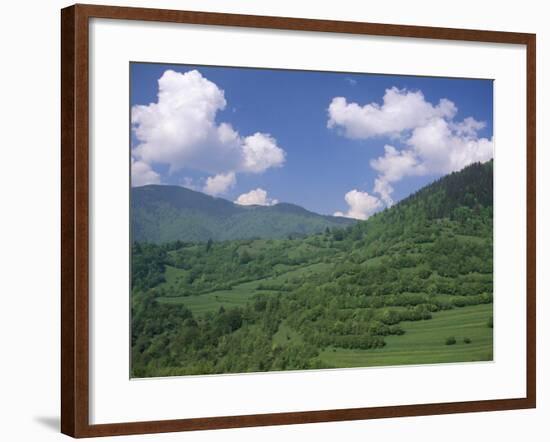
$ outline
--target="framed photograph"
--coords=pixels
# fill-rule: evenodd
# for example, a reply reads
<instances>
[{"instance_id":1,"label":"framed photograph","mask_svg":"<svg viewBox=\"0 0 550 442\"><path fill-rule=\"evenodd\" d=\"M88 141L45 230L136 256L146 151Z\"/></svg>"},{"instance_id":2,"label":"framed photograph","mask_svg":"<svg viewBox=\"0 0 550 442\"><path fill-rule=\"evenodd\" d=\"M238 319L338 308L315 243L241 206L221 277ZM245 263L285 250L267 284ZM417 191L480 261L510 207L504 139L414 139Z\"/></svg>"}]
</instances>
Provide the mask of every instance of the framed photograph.
<instances>
[{"instance_id":1,"label":"framed photograph","mask_svg":"<svg viewBox=\"0 0 550 442\"><path fill-rule=\"evenodd\" d=\"M62 433L85 437L531 408L536 405L535 192L535 34L101 6L75 5L62 10L62 340Z\"/></svg>"}]
</instances>

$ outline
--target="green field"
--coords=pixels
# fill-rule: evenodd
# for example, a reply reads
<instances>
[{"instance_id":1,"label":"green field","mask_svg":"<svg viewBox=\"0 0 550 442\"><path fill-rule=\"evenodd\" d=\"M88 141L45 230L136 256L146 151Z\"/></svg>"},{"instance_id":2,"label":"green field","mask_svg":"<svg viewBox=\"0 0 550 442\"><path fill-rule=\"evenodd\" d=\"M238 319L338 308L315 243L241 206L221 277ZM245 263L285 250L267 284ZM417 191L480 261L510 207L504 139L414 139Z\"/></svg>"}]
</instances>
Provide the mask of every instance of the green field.
<instances>
[{"instance_id":1,"label":"green field","mask_svg":"<svg viewBox=\"0 0 550 442\"><path fill-rule=\"evenodd\" d=\"M400 324L405 331L403 336L386 336L386 346L380 349L366 350L328 349L321 352L319 359L328 364L337 367L356 367L458 362L479 361L493 360L493 329L487 326L488 319L492 314L493 304L486 304L461 308L435 313L431 320L411 322L404 321ZM453 336L456 340L456 345L445 345L446 338ZM469 338L472 343L464 344L464 338Z\"/></svg>"},{"instance_id":2,"label":"green field","mask_svg":"<svg viewBox=\"0 0 550 442\"><path fill-rule=\"evenodd\" d=\"M329 367L361 367L460 362L492 360L493 339L492 328L488 327L488 319L492 314L493 303L463 307L434 313L432 319L421 321L404 321L399 324L405 332L402 336L385 336L386 346L378 349L349 349L329 347L320 351L317 360ZM160 303L184 305L196 315L200 316L208 312L216 313L221 308L245 307L255 296L274 295L285 296L282 292L262 289L262 285L287 282L297 278L310 277L327 271L333 265L322 262L300 266L289 266L279 269L279 275L238 284L231 289L214 291L198 295L184 296L168 296L157 298ZM272 338L273 345L285 347L290 344L303 343L303 337L283 321ZM165 271L166 281L163 285L173 291L187 271L168 266ZM448 295L439 295L435 297L442 302L454 298ZM446 345L445 340L449 337L453 337L457 340L455 345ZM394 307L394 310L403 310L405 307ZM464 342L465 338L470 339L469 343Z\"/></svg>"},{"instance_id":3,"label":"green field","mask_svg":"<svg viewBox=\"0 0 550 442\"><path fill-rule=\"evenodd\" d=\"M240 284L229 290L224 290L216 291L200 295L195 295L184 297L163 297L158 299L159 303L172 304L183 304L195 314L199 315L208 312L215 312L222 306L226 309L230 307L243 306L256 294L267 293L266 291L259 292L256 289L260 281L253 281Z\"/></svg>"},{"instance_id":4,"label":"green field","mask_svg":"<svg viewBox=\"0 0 550 442\"><path fill-rule=\"evenodd\" d=\"M421 321L404 321L400 324L406 334L400 336L389 336L385 338L386 344L383 348L364 350L358 349L328 348L320 352L318 360L329 366L338 367L361 367L460 362L479 361L488 361L493 359L493 330L487 324L489 318L492 314L493 304L483 304L434 313L432 319ZM225 309L238 306L243 306L255 296L275 292L258 291L257 288L261 281L251 281L237 286L232 289L213 292L207 294L185 297L159 298L160 302L168 304L183 304L196 315L218 311L222 305ZM302 342L301 335L283 322L273 337L273 345L286 346L289 342L296 343ZM455 345L446 345L445 340L449 337L453 337L457 340ZM469 339L471 343L464 343L465 338ZM286 274L277 278L284 278Z\"/></svg>"},{"instance_id":5,"label":"green field","mask_svg":"<svg viewBox=\"0 0 550 442\"><path fill-rule=\"evenodd\" d=\"M309 265L292 267L277 276L242 283L235 286L231 289L214 291L198 295L184 296L167 296L156 298L160 303L169 304L183 304L196 315L200 315L209 312L217 312L222 306L226 309L232 307L244 306L249 301L256 295L277 293L276 291L260 289L261 284L275 283L281 283L293 278L310 276L316 273L321 273L331 266L323 262ZM187 272L167 265L165 272L166 281L162 286L167 288L173 290L179 278Z\"/></svg>"}]
</instances>

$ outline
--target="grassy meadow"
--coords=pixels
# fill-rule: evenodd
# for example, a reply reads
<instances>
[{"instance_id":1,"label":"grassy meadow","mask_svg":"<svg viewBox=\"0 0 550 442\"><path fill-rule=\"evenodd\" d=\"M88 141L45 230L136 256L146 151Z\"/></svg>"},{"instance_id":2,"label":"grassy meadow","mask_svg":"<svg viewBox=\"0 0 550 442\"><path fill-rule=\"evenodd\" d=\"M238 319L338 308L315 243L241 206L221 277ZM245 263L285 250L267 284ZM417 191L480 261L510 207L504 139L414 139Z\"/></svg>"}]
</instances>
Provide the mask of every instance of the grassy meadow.
<instances>
[{"instance_id":1,"label":"grassy meadow","mask_svg":"<svg viewBox=\"0 0 550 442\"><path fill-rule=\"evenodd\" d=\"M492 361L493 357L493 336L492 329L488 327L487 320L492 314L492 304L471 306L435 313L430 321L412 322L405 322L401 324L405 333L401 336L391 336L386 339L386 344L383 348L371 350L359 350L330 348L320 352L319 359L328 364L337 367L356 367L443 363L454 362ZM445 345L447 337L453 337L457 340L455 345Z\"/></svg>"}]
</instances>

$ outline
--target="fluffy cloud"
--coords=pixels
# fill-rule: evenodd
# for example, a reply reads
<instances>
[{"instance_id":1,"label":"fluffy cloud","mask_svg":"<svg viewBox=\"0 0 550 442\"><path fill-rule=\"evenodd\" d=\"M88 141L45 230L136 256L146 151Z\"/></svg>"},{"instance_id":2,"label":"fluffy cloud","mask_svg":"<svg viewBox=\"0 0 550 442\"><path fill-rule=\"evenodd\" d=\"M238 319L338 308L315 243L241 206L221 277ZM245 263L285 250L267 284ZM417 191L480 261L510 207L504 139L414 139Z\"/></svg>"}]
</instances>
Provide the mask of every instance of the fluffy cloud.
<instances>
[{"instance_id":1,"label":"fluffy cloud","mask_svg":"<svg viewBox=\"0 0 550 442\"><path fill-rule=\"evenodd\" d=\"M346 193L345 200L349 207L347 213L339 212L335 212L333 216L344 216L361 220L365 220L383 207L383 205L379 198L364 192L355 189Z\"/></svg>"},{"instance_id":2,"label":"fluffy cloud","mask_svg":"<svg viewBox=\"0 0 550 442\"><path fill-rule=\"evenodd\" d=\"M230 172L225 174L218 174L214 176L207 178L203 191L208 194L214 196L224 193L235 185L236 181L235 172Z\"/></svg>"},{"instance_id":3,"label":"fluffy cloud","mask_svg":"<svg viewBox=\"0 0 550 442\"><path fill-rule=\"evenodd\" d=\"M243 138L230 124L216 121L217 112L225 109L227 103L223 91L214 83L203 77L199 71L195 70L184 73L166 70L158 81L158 102L133 106L131 114L132 128L138 142L132 151L134 157L150 167L155 164L167 164L171 173L179 170L185 167L217 176L221 174L227 178L228 174L241 172L260 173L272 167L281 166L285 160L285 153L270 134L258 133ZM214 182L223 182L222 178L213 177Z\"/></svg>"},{"instance_id":4,"label":"fluffy cloud","mask_svg":"<svg viewBox=\"0 0 550 442\"><path fill-rule=\"evenodd\" d=\"M364 139L381 135L397 136L404 131L413 129L424 124L434 117L453 118L457 111L454 103L446 99L441 99L436 106L426 101L421 91L412 92L407 90L394 87L385 91L382 104L372 103L361 106L356 103L348 103L345 97L334 97L328 108L329 119L327 124L328 128L339 128L346 137L354 139Z\"/></svg>"},{"instance_id":5,"label":"fluffy cloud","mask_svg":"<svg viewBox=\"0 0 550 442\"><path fill-rule=\"evenodd\" d=\"M251 191L240 195L235 202L236 204L243 205L258 205L267 206L277 204L279 200L268 198L267 192L260 188L255 189Z\"/></svg>"},{"instance_id":6,"label":"fluffy cloud","mask_svg":"<svg viewBox=\"0 0 550 442\"><path fill-rule=\"evenodd\" d=\"M387 207L393 204L392 194L394 189L391 184L410 176L445 174L461 169L471 163L488 161L493 155L493 140L479 137L478 132L487 125L470 117L460 121L454 121L458 109L452 101L442 98L436 106L426 101L421 91L412 92L394 87L385 91L382 104L372 103L361 106L356 103L348 103L344 97L335 97L329 107L328 127L339 129L345 137L356 139L366 139L377 136L391 137L402 145L400 149L392 145L385 145L383 155L370 161L371 167L378 172L374 185L374 193L378 194Z\"/></svg>"},{"instance_id":7,"label":"fluffy cloud","mask_svg":"<svg viewBox=\"0 0 550 442\"><path fill-rule=\"evenodd\" d=\"M373 191L379 195L381 199L387 207L392 206L394 202L391 196L394 190L394 188L386 181L376 177Z\"/></svg>"},{"instance_id":8,"label":"fluffy cloud","mask_svg":"<svg viewBox=\"0 0 550 442\"><path fill-rule=\"evenodd\" d=\"M391 145L387 145L383 148L385 152L384 156L371 160L370 165L382 175L387 182L392 182L401 180L405 175L413 175L415 171L420 172L418 161L413 151L409 150L404 150L400 151Z\"/></svg>"},{"instance_id":9,"label":"fluffy cloud","mask_svg":"<svg viewBox=\"0 0 550 442\"><path fill-rule=\"evenodd\" d=\"M478 121L471 117L466 117L462 122L450 124L452 128L458 135L463 136L476 137L478 131L482 129L486 126L485 122Z\"/></svg>"},{"instance_id":10,"label":"fluffy cloud","mask_svg":"<svg viewBox=\"0 0 550 442\"><path fill-rule=\"evenodd\" d=\"M131 184L133 187L146 185L149 184L156 184L160 183L160 175L151 169L151 167L146 163L142 161L137 161L132 157L131 164Z\"/></svg>"},{"instance_id":11,"label":"fluffy cloud","mask_svg":"<svg viewBox=\"0 0 550 442\"><path fill-rule=\"evenodd\" d=\"M257 173L263 172L269 168L282 165L285 159L285 152L277 146L275 139L268 135L260 133L256 133L253 135L245 138L242 147L244 158L242 168L246 171Z\"/></svg>"},{"instance_id":12,"label":"fluffy cloud","mask_svg":"<svg viewBox=\"0 0 550 442\"><path fill-rule=\"evenodd\" d=\"M433 119L423 126L416 128L406 143L417 157L428 173L447 173L461 169L467 165L477 161L484 162L493 157L493 141L486 138L478 138L477 131L485 124L469 118L459 123L448 122L442 119Z\"/></svg>"},{"instance_id":13,"label":"fluffy cloud","mask_svg":"<svg viewBox=\"0 0 550 442\"><path fill-rule=\"evenodd\" d=\"M472 119L456 124L452 123L440 118L436 118L429 121L426 125L416 128L405 142L406 148L399 150L392 146L386 145L384 156L371 160L370 164L379 174L375 181L374 191L379 194L388 207L394 203L391 197L393 189L390 183L396 182L407 176L418 176L436 174L445 174L459 170L474 162L485 162L493 157L493 141L486 138L477 138L477 131L483 124Z\"/></svg>"}]
</instances>

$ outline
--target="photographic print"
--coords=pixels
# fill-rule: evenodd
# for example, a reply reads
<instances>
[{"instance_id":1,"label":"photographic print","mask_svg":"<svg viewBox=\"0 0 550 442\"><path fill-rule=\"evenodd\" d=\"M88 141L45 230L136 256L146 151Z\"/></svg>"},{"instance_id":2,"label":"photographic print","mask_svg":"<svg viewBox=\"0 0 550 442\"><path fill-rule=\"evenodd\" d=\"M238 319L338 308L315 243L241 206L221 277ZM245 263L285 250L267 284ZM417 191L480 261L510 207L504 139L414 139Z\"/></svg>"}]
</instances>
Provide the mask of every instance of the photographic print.
<instances>
[{"instance_id":1,"label":"photographic print","mask_svg":"<svg viewBox=\"0 0 550 442\"><path fill-rule=\"evenodd\" d=\"M485 79L444 78L363 73L307 71L132 62L130 66L131 378L493 361L493 80Z\"/></svg>"}]
</instances>

